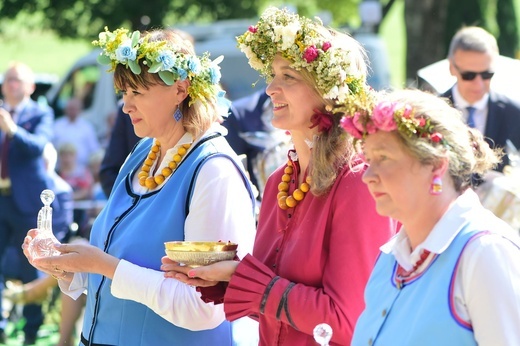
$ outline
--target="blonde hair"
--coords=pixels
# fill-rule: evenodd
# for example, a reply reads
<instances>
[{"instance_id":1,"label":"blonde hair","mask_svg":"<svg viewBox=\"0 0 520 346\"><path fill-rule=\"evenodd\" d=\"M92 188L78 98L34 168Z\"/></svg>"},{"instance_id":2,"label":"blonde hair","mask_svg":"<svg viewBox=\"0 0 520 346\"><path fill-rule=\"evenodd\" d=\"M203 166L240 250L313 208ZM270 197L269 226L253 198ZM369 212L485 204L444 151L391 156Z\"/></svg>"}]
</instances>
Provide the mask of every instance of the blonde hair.
<instances>
[{"instance_id":1,"label":"blonde hair","mask_svg":"<svg viewBox=\"0 0 520 346\"><path fill-rule=\"evenodd\" d=\"M208 130L213 122L221 120L220 116L221 112L218 107L217 100L217 95L210 95L205 103L198 99L194 100L188 95L185 100L178 106L183 115L182 119L182 123L184 127L194 138L198 137ZM119 64L115 67L114 76L114 84L117 90L124 90L128 88L136 89L140 87L147 89L155 85L166 85L160 77L158 73L148 73L148 66L143 63L143 59L139 61L142 73L138 74L134 74L132 70L123 65ZM179 51L184 54L196 56L194 50L192 43L181 36L177 31L166 29L161 30L157 29L144 34L149 34L149 42L162 41L168 41L174 46L179 47Z\"/></svg>"},{"instance_id":2,"label":"blonde hair","mask_svg":"<svg viewBox=\"0 0 520 346\"><path fill-rule=\"evenodd\" d=\"M405 148L422 163L435 165L447 157L449 174L454 183L455 190L462 192L471 185L472 174L482 174L496 166L503 154L500 149L491 149L489 145L478 130L468 127L463 121L460 111L450 106L449 101L424 91L408 89L391 92L381 97L391 102L407 104L413 108L414 118L422 117L434 127L434 131L442 134L444 145L414 136L408 136L398 131L394 131L399 137Z\"/></svg>"},{"instance_id":3,"label":"blonde hair","mask_svg":"<svg viewBox=\"0 0 520 346\"><path fill-rule=\"evenodd\" d=\"M341 168L350 162L355 155L355 151L350 136L346 136L344 131L339 125L342 113L331 116L333 123L330 131L321 133L315 140L311 155L311 159L309 173L311 177L311 191L314 195L318 196L326 194L334 183ZM367 58L366 53L358 41L357 41L350 36L332 29L322 28L323 30L327 30L333 39L335 46L341 49L349 50L351 68L362 74L366 74L367 68ZM323 110L332 108L336 106L336 101L324 98L320 90L315 76L306 69L301 69L300 72L303 78L313 89L316 94L323 99Z\"/></svg>"}]
</instances>

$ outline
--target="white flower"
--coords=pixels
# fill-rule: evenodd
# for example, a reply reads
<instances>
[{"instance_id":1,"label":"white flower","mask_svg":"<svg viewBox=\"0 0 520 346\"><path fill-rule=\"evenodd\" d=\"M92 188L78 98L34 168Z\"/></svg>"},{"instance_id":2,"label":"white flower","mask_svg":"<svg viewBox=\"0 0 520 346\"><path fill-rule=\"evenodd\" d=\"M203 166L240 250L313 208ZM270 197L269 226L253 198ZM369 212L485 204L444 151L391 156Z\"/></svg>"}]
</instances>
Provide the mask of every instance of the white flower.
<instances>
[{"instance_id":1,"label":"white flower","mask_svg":"<svg viewBox=\"0 0 520 346\"><path fill-rule=\"evenodd\" d=\"M282 38L282 45L281 49L284 50L289 49L295 42L297 33L301 28L298 22L294 23L292 23L282 28L281 32Z\"/></svg>"},{"instance_id":2,"label":"white flower","mask_svg":"<svg viewBox=\"0 0 520 346\"><path fill-rule=\"evenodd\" d=\"M278 42L281 40L283 32L284 27L279 25L275 25L277 26L273 26L273 31L274 35L273 42Z\"/></svg>"},{"instance_id":3,"label":"white flower","mask_svg":"<svg viewBox=\"0 0 520 346\"><path fill-rule=\"evenodd\" d=\"M255 56L256 57L252 57L249 59L249 63L252 68L256 70L260 70L264 69L264 65L260 59L259 59Z\"/></svg>"}]
</instances>

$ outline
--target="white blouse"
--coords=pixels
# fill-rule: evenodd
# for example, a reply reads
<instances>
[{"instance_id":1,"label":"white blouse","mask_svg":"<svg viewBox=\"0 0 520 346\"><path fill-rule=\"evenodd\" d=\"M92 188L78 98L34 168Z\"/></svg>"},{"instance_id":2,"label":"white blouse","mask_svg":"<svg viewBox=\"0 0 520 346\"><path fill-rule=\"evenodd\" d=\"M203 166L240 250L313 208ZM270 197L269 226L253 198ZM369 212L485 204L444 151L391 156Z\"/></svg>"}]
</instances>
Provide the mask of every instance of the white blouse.
<instances>
[{"instance_id":1,"label":"white blouse","mask_svg":"<svg viewBox=\"0 0 520 346\"><path fill-rule=\"evenodd\" d=\"M406 270L412 269L419 259L423 249L432 252L415 273L419 273L426 268L435 254L441 254L450 244L468 220L480 220L481 229L495 232L499 234L474 238L466 247L461 257L461 261L455 279L454 288L455 308L460 317L472 325L476 341L480 345L496 346L501 345L512 345L520 342L520 248L520 239L517 232L482 206L477 195L471 190L467 190L455 202L434 227L426 239L412 253L408 238L403 228L387 243L381 247L381 251L393 254L399 264ZM499 235L504 234L518 245L516 246L510 241Z\"/></svg>"}]
</instances>

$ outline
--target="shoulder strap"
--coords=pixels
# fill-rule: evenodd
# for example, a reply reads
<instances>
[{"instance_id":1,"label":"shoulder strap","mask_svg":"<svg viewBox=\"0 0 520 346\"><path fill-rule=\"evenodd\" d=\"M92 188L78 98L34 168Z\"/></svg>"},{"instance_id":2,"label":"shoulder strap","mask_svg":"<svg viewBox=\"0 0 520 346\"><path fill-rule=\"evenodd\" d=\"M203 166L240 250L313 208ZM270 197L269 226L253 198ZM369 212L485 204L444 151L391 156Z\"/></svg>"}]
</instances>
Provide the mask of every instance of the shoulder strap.
<instances>
[{"instance_id":1,"label":"shoulder strap","mask_svg":"<svg viewBox=\"0 0 520 346\"><path fill-rule=\"evenodd\" d=\"M256 200L250 184L249 180L245 174L244 170L238 165L238 163L229 156L223 153L217 152L208 155L201 160L196 167L193 175L191 179L186 198L185 207L185 216L189 215L189 209L194 188L195 183L198 175L202 166L206 162L210 159L216 157L225 157L229 159L235 166L240 173L242 177L244 184L248 191L250 197L252 201L252 211L254 216L255 210L255 206Z\"/></svg>"}]
</instances>

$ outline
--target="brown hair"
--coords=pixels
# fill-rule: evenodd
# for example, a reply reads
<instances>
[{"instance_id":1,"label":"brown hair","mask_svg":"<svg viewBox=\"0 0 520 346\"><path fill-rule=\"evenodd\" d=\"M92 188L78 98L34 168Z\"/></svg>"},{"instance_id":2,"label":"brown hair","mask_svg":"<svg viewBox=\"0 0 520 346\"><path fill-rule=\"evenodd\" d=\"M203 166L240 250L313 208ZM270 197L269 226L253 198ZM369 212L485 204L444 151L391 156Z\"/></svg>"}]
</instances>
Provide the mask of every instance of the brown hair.
<instances>
[{"instance_id":1,"label":"brown hair","mask_svg":"<svg viewBox=\"0 0 520 346\"><path fill-rule=\"evenodd\" d=\"M195 138L201 135L216 121L221 121L220 111L218 108L216 96L211 96L204 102L197 100L192 100L188 93L188 97L178 106L183 115L182 119L183 125L187 131ZM158 73L148 73L148 66L143 64L144 59L138 61L141 68L141 74L135 74L128 68L124 65L120 64L117 65L114 72L114 85L117 90L136 89L140 87L146 89L156 85L166 85L160 77ZM179 52L187 55L191 55L195 56L193 45L190 41L181 36L177 30L171 29L157 29L152 31L143 33L142 36L149 35L149 42L162 41L166 41L179 48Z\"/></svg>"}]
</instances>

